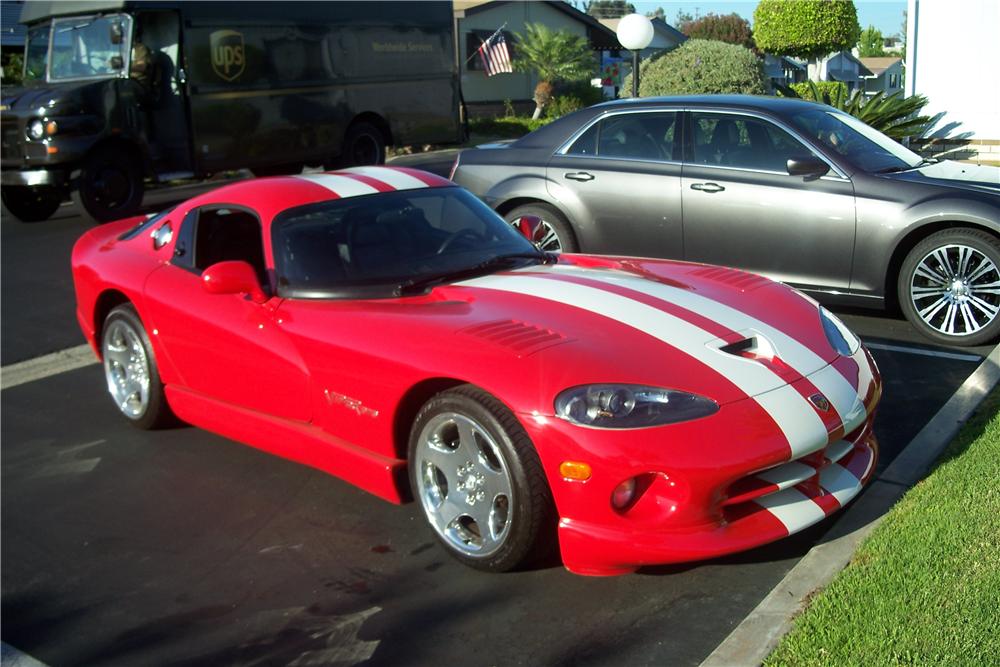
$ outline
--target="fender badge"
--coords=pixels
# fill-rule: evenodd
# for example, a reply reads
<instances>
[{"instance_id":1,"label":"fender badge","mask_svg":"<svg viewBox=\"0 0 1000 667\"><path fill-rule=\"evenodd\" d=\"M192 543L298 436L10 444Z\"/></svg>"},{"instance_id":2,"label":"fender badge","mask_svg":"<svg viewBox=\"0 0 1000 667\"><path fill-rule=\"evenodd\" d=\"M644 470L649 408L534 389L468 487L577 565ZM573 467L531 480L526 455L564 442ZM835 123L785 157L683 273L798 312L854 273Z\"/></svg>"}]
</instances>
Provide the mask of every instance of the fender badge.
<instances>
[{"instance_id":1,"label":"fender badge","mask_svg":"<svg viewBox=\"0 0 1000 667\"><path fill-rule=\"evenodd\" d=\"M817 393L811 396L807 399L819 410L823 412L829 411L831 406L828 400L820 393Z\"/></svg>"},{"instance_id":2,"label":"fender badge","mask_svg":"<svg viewBox=\"0 0 1000 667\"><path fill-rule=\"evenodd\" d=\"M329 405L340 405L355 413L360 416L365 416L374 418L379 416L379 411L363 405L359 400L325 389L324 394Z\"/></svg>"}]
</instances>

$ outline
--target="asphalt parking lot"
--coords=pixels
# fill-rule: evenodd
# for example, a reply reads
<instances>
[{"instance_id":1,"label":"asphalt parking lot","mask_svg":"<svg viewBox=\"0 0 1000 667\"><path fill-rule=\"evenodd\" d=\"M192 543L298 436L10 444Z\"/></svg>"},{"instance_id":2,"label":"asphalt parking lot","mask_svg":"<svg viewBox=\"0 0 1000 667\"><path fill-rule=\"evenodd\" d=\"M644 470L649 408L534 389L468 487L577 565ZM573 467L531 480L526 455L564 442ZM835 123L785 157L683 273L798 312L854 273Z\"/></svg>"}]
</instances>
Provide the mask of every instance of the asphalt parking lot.
<instances>
[{"instance_id":1,"label":"asphalt parking lot","mask_svg":"<svg viewBox=\"0 0 1000 667\"><path fill-rule=\"evenodd\" d=\"M101 368L93 365L3 390L2 394L2 640L52 665L87 664L426 664L567 665L574 664L695 665L707 656L830 527L835 518L781 542L737 556L689 565L653 568L629 576L601 579L572 576L555 563L530 571L501 575L482 574L458 565L436 546L415 505L395 507L326 475L193 428L142 433L126 425L104 393ZM2 366L83 343L75 321L68 257L73 242L87 227L68 205L46 224L21 225L5 214L2 224ZM901 320L866 313L839 311L871 348L886 383L876 426L884 469L968 376L991 348L947 349L925 343ZM177 195L167 191L150 198L164 201Z\"/></svg>"}]
</instances>

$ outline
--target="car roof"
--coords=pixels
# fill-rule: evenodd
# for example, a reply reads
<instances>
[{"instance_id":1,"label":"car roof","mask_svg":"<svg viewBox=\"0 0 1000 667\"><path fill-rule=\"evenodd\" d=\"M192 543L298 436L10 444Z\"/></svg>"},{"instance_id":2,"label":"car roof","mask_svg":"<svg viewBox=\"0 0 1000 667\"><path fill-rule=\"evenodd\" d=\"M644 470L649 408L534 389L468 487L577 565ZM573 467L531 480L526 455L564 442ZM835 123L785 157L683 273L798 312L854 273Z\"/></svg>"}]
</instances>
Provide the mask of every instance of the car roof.
<instances>
[{"instance_id":1,"label":"car roof","mask_svg":"<svg viewBox=\"0 0 1000 667\"><path fill-rule=\"evenodd\" d=\"M290 208L327 201L394 191L455 186L451 181L425 171L404 167L370 166L352 168L330 172L249 179L221 187L188 200L184 206L185 210L208 205L222 205L243 206L255 210L266 225L279 213Z\"/></svg>"}]
</instances>

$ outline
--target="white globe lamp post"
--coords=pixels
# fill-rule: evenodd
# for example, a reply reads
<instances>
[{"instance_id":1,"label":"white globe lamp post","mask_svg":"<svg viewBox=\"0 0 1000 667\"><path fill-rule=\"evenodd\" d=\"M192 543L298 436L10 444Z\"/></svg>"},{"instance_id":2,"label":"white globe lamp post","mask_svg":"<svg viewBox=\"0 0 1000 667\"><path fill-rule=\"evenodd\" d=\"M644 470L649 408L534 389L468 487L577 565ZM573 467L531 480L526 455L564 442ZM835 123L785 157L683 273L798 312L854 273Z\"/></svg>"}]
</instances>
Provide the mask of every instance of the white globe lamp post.
<instances>
[{"instance_id":1,"label":"white globe lamp post","mask_svg":"<svg viewBox=\"0 0 1000 667\"><path fill-rule=\"evenodd\" d=\"M650 19L640 14L630 14L625 16L620 20L616 33L620 43L624 48L632 51L633 63L632 98L638 97L639 72L639 52L650 44L655 33Z\"/></svg>"}]
</instances>

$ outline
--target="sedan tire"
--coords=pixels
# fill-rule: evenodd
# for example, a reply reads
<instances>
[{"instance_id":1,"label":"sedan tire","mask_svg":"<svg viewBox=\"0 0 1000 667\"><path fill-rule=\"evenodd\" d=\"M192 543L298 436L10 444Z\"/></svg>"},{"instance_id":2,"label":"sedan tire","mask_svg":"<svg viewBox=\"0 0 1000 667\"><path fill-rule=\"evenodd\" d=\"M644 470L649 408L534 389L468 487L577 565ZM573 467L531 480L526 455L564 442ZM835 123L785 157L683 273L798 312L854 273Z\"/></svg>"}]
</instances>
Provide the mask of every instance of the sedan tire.
<instances>
[{"instance_id":1,"label":"sedan tire","mask_svg":"<svg viewBox=\"0 0 1000 667\"><path fill-rule=\"evenodd\" d=\"M508 571L543 553L554 544L554 508L550 491L535 448L514 415L494 397L470 385L464 385L439 394L427 402L418 414L411 431L409 453L411 487L436 537L453 557L470 567L493 572Z\"/></svg>"},{"instance_id":2,"label":"sedan tire","mask_svg":"<svg viewBox=\"0 0 1000 667\"><path fill-rule=\"evenodd\" d=\"M566 252L579 252L579 246L570 225L562 213L547 204L539 203L534 203L516 207L505 215L505 220L512 224L519 218L529 215L541 218L542 222L543 235L542 239L537 245L542 251L559 253Z\"/></svg>"},{"instance_id":3,"label":"sedan tire","mask_svg":"<svg viewBox=\"0 0 1000 667\"><path fill-rule=\"evenodd\" d=\"M167 403L150 341L140 319L131 304L123 304L111 310L105 321L102 331L101 350L108 391L121 413L136 427L149 430L163 427L172 423L175 419Z\"/></svg>"},{"instance_id":4,"label":"sedan tire","mask_svg":"<svg viewBox=\"0 0 1000 667\"><path fill-rule=\"evenodd\" d=\"M897 286L900 305L906 318L926 337L944 344L971 346L987 343L1000 335L1000 240L990 233L972 229L957 228L939 231L915 245L902 264Z\"/></svg>"}]
</instances>

